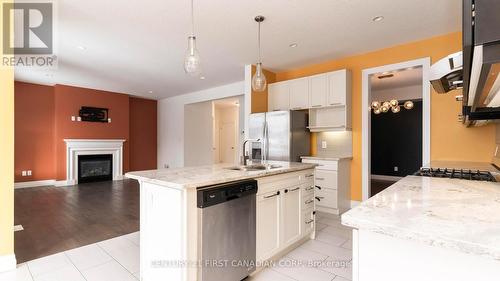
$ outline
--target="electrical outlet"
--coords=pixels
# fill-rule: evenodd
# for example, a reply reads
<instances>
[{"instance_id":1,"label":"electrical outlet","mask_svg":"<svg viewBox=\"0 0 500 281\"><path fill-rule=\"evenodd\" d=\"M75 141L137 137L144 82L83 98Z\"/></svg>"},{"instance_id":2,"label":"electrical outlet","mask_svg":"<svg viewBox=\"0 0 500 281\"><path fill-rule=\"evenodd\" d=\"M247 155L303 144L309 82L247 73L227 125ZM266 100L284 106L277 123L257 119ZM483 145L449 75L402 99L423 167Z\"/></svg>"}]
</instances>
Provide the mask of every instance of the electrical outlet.
<instances>
[{"instance_id":1,"label":"electrical outlet","mask_svg":"<svg viewBox=\"0 0 500 281\"><path fill-rule=\"evenodd\" d=\"M81 122L82 121L80 116L78 116L77 119L78 122Z\"/></svg>"},{"instance_id":2,"label":"electrical outlet","mask_svg":"<svg viewBox=\"0 0 500 281\"><path fill-rule=\"evenodd\" d=\"M27 176L27 171L22 171L22 176Z\"/></svg>"},{"instance_id":3,"label":"electrical outlet","mask_svg":"<svg viewBox=\"0 0 500 281\"><path fill-rule=\"evenodd\" d=\"M326 149L327 147L327 142L326 141L322 141L321 144L322 149Z\"/></svg>"},{"instance_id":4,"label":"electrical outlet","mask_svg":"<svg viewBox=\"0 0 500 281\"><path fill-rule=\"evenodd\" d=\"M32 171L30 170L27 171L27 176L32 176Z\"/></svg>"},{"instance_id":5,"label":"electrical outlet","mask_svg":"<svg viewBox=\"0 0 500 281\"><path fill-rule=\"evenodd\" d=\"M394 166L394 171L397 172L398 172L399 169L398 166Z\"/></svg>"},{"instance_id":6,"label":"electrical outlet","mask_svg":"<svg viewBox=\"0 0 500 281\"><path fill-rule=\"evenodd\" d=\"M75 116L71 116L71 121L76 121L76 117Z\"/></svg>"}]
</instances>

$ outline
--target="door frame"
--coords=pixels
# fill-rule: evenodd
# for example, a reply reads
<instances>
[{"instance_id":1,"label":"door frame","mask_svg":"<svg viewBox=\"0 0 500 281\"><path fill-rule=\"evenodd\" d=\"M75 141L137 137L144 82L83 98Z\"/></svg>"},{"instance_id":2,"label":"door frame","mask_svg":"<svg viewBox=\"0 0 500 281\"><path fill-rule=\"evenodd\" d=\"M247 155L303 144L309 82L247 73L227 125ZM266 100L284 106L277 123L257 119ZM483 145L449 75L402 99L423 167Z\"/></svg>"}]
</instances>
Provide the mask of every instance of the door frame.
<instances>
[{"instance_id":1,"label":"door frame","mask_svg":"<svg viewBox=\"0 0 500 281\"><path fill-rule=\"evenodd\" d=\"M370 196L371 153L371 106L370 75L377 73L386 72L407 68L422 67L422 101L423 105L422 118L423 123L422 138L422 167L430 162L430 111L430 89L429 76L431 61L430 57L426 57L420 59L412 60L399 63L391 64L365 69L362 72L362 104L361 108L362 112L362 201L367 200Z\"/></svg>"}]
</instances>

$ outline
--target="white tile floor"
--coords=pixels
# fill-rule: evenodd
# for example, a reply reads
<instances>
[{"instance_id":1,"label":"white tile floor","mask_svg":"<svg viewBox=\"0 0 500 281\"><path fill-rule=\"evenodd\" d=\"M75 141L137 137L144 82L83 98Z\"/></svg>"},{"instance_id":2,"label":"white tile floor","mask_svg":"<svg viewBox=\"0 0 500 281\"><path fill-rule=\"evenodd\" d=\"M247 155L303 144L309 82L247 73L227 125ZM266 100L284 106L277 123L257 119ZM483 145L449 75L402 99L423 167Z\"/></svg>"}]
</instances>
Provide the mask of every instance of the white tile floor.
<instances>
[{"instance_id":1,"label":"white tile floor","mask_svg":"<svg viewBox=\"0 0 500 281\"><path fill-rule=\"evenodd\" d=\"M139 233L137 232L108 240L27 262L19 265L16 271L0 274L0 281L139 281ZM285 256L272 267L266 269L248 280L255 281L343 281L352 279L351 266L352 253L351 230L341 225L338 217L318 214L317 233L317 238L305 243Z\"/></svg>"}]
</instances>

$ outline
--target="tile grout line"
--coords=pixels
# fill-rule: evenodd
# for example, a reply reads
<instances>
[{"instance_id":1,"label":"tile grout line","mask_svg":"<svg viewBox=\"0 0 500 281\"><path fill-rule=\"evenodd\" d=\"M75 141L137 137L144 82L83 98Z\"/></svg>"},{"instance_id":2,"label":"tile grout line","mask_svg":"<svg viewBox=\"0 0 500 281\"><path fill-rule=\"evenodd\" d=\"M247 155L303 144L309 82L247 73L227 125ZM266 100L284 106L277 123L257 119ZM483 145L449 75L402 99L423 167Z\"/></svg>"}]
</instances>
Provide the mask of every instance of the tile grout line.
<instances>
[{"instance_id":1,"label":"tile grout line","mask_svg":"<svg viewBox=\"0 0 500 281\"><path fill-rule=\"evenodd\" d=\"M62 253L64 254L64 256L70 261L71 265L73 265L74 268L79 272L83 279L87 281L87 279L76 265L71 259L69 255L68 256L66 252L68 252L66 251Z\"/></svg>"},{"instance_id":2,"label":"tile grout line","mask_svg":"<svg viewBox=\"0 0 500 281\"><path fill-rule=\"evenodd\" d=\"M133 273L126 268L126 267L113 257L113 255L107 251L97 243L95 244L100 248L107 254L116 262L130 274L131 274L134 279L137 279Z\"/></svg>"}]
</instances>

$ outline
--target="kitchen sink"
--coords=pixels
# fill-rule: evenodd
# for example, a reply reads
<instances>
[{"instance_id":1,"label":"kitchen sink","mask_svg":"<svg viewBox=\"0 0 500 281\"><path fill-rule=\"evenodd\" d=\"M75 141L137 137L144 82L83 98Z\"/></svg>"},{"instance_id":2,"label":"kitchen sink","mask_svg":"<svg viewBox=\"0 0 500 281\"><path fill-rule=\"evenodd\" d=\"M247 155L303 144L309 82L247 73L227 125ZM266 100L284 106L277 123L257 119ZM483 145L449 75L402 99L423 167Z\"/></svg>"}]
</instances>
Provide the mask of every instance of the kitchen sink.
<instances>
[{"instance_id":1,"label":"kitchen sink","mask_svg":"<svg viewBox=\"0 0 500 281\"><path fill-rule=\"evenodd\" d=\"M270 164L266 165L260 164L256 164L254 165L240 166L236 166L227 168L225 168L229 170L246 171L251 171L268 170L275 169L283 167L279 165L274 165Z\"/></svg>"}]
</instances>

